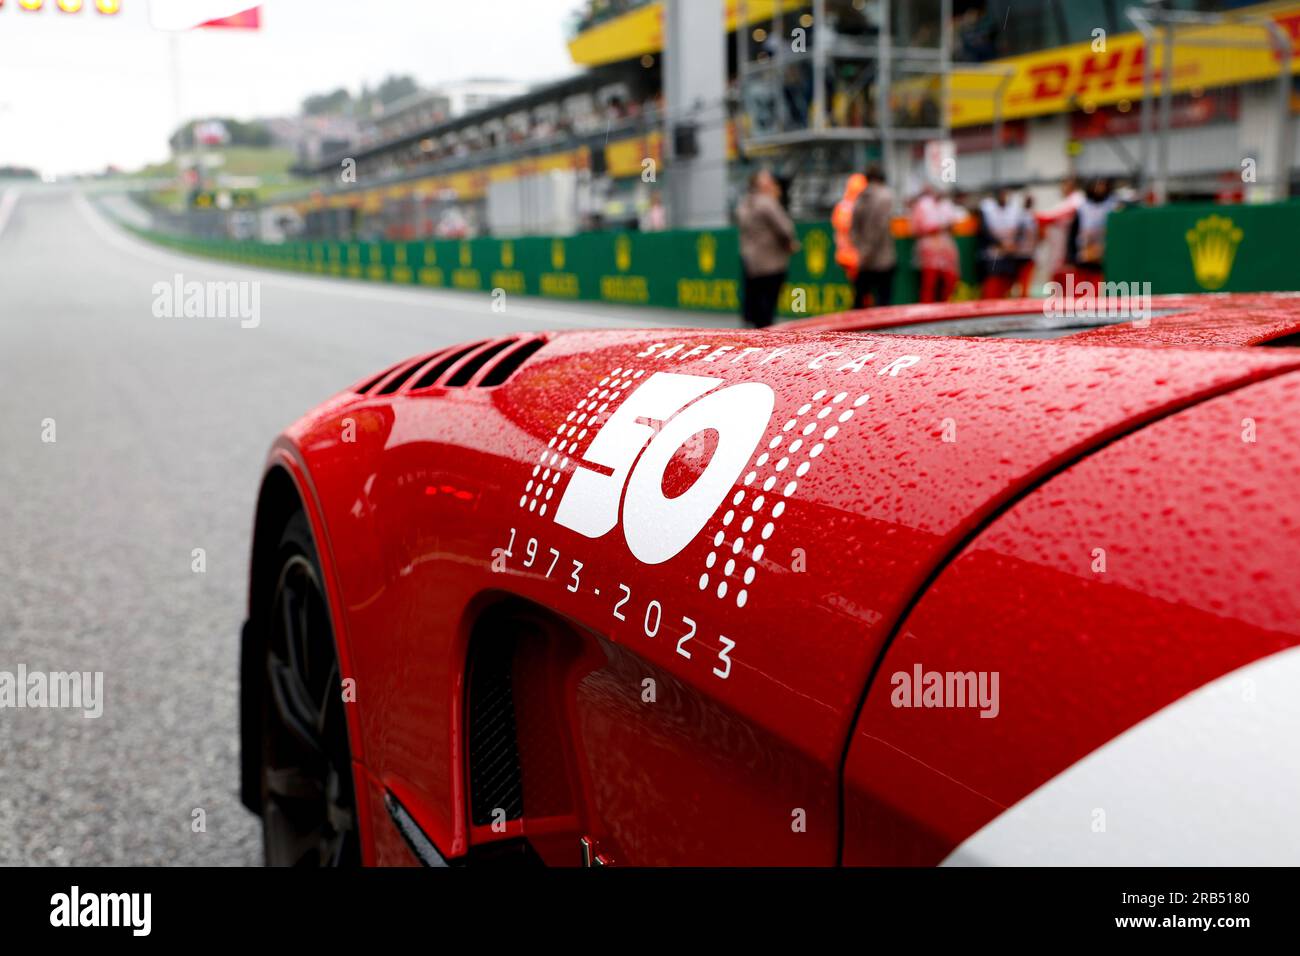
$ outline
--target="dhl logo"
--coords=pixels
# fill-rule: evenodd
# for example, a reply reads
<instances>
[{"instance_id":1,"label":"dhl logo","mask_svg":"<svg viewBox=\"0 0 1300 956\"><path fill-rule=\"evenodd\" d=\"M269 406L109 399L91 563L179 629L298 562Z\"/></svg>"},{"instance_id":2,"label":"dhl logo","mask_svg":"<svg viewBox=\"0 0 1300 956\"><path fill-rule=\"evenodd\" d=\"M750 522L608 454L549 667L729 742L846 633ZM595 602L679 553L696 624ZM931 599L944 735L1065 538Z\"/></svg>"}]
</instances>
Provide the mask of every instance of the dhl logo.
<instances>
[{"instance_id":1,"label":"dhl logo","mask_svg":"<svg viewBox=\"0 0 1300 956\"><path fill-rule=\"evenodd\" d=\"M1009 104L1068 98L1087 99L1090 94L1113 90L1119 85L1130 86L1143 84L1146 49L1143 44L1126 49L1122 48L1106 53L1092 53L1082 58L1064 59L1029 68L1025 75L1029 90L1007 95ZM1175 65L1174 77L1187 78L1197 74L1196 64ZM1162 67L1153 63L1154 82L1158 87L1164 80Z\"/></svg>"},{"instance_id":2,"label":"dhl logo","mask_svg":"<svg viewBox=\"0 0 1300 956\"><path fill-rule=\"evenodd\" d=\"M1150 54L1154 89L1158 92L1164 84L1165 45L1156 39L1149 49L1140 33L1132 32L1105 37L1097 44L1086 42L997 61L993 64L1012 70L1003 103L1004 120L1066 111L1082 105L1104 105L1143 97L1145 60ZM1300 48L1300 3L1254 11L1248 8L1239 13L1254 16L1217 25L1180 28L1176 33L1170 84L1175 93L1277 78L1279 56L1260 17L1267 15L1291 42L1291 59L1286 68L1294 73L1300 64L1295 52ZM960 72L959 67L952 76L952 123L958 127L992 122L995 107L987 76Z\"/></svg>"}]
</instances>

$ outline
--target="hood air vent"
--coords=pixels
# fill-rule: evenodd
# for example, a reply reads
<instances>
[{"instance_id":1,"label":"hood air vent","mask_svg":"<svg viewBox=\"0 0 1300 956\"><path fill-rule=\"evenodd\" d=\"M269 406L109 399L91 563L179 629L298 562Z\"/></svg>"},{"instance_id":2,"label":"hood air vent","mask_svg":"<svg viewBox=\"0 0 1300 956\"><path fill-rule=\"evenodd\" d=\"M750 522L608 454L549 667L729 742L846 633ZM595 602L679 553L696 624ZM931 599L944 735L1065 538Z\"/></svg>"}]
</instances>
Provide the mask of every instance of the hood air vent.
<instances>
[{"instance_id":1,"label":"hood air vent","mask_svg":"<svg viewBox=\"0 0 1300 956\"><path fill-rule=\"evenodd\" d=\"M436 386L447 388L494 387L506 383L521 366L546 344L546 339L536 336L513 336L458 348L438 356L424 369L409 390L413 392Z\"/></svg>"}]
</instances>

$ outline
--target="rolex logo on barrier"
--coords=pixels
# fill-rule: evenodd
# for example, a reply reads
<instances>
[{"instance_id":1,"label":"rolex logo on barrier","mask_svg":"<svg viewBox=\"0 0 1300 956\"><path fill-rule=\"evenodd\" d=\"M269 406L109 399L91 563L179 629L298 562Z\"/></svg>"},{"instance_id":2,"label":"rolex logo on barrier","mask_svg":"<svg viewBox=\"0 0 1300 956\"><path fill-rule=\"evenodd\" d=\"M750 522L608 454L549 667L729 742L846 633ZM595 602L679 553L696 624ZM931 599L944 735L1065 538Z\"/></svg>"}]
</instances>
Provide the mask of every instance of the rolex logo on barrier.
<instances>
[{"instance_id":1,"label":"rolex logo on barrier","mask_svg":"<svg viewBox=\"0 0 1300 956\"><path fill-rule=\"evenodd\" d=\"M1243 232L1227 216L1211 215L1200 220L1186 234L1196 280L1201 287L1210 290L1218 290L1226 284L1230 276L1237 248L1243 237Z\"/></svg>"},{"instance_id":2,"label":"rolex logo on barrier","mask_svg":"<svg viewBox=\"0 0 1300 956\"><path fill-rule=\"evenodd\" d=\"M716 254L717 240L711 233L702 233L697 240L697 248L698 264L701 272L707 275L712 273L716 265Z\"/></svg>"},{"instance_id":3,"label":"rolex logo on barrier","mask_svg":"<svg viewBox=\"0 0 1300 956\"><path fill-rule=\"evenodd\" d=\"M806 237L804 243L806 265L810 274L815 278L822 276L827 269L830 240L826 233L820 230L812 230Z\"/></svg>"}]
</instances>

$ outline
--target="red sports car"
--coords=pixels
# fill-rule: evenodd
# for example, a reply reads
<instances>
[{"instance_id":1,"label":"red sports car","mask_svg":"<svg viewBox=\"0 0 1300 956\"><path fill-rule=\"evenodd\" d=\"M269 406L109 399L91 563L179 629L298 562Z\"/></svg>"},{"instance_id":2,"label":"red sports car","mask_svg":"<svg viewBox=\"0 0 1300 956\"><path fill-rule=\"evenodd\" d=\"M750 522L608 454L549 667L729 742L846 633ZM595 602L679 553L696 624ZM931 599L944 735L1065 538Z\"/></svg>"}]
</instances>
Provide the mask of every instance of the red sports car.
<instances>
[{"instance_id":1,"label":"red sports car","mask_svg":"<svg viewBox=\"0 0 1300 956\"><path fill-rule=\"evenodd\" d=\"M242 669L242 799L263 818L268 863L656 865L1209 864L1300 860L1300 587L1293 577L1300 521L1300 296L1157 297L1146 317L1049 315L1040 302L955 304L858 312L763 332L684 330L517 335L422 354L335 397L291 427L273 446L257 507Z\"/></svg>"}]
</instances>

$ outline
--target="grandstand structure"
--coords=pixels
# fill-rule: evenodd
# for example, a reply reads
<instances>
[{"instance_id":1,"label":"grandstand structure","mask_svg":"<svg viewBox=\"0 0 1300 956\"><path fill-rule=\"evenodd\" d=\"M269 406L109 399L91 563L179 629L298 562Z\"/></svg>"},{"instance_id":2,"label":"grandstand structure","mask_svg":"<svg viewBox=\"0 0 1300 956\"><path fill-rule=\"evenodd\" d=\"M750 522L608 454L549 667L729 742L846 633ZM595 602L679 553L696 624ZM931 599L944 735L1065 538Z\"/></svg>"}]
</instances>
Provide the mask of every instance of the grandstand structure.
<instances>
[{"instance_id":1,"label":"grandstand structure","mask_svg":"<svg viewBox=\"0 0 1300 956\"><path fill-rule=\"evenodd\" d=\"M1255 3L1115 0L699 0L721 19L718 48L674 50L672 8L682 0L588 0L575 15L569 49L578 73L453 115L435 93L424 94L397 123L381 124L366 140L299 166L305 188L287 201L300 214L307 237L413 239L437 236L563 234L601 228L636 229L655 192L666 193L674 225L691 225L673 205L674 172L701 155L701 137L720 143L713 182L723 183L719 209L732 207L750 170L765 163L790 183L789 199L796 218L821 218L831 209L846 174L876 160L885 166L900 198L929 180L966 193L1007 182L1052 191L1066 175L1123 177L1143 186L1162 156L1160 198L1264 199L1288 194L1296 153L1294 74L1299 66L1300 2ZM682 100L681 69L712 55L719 95Z\"/></svg>"}]
</instances>

